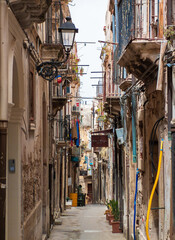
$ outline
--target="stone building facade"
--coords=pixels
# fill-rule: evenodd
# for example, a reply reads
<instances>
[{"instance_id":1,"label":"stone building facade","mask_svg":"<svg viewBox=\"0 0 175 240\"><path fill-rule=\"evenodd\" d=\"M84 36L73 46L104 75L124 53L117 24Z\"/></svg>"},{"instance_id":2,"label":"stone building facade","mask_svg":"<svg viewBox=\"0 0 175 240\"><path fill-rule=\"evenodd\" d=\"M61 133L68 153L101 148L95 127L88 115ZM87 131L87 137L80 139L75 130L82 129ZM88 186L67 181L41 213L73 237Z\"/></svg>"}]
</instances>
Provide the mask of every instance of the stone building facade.
<instances>
[{"instance_id":1,"label":"stone building facade","mask_svg":"<svg viewBox=\"0 0 175 240\"><path fill-rule=\"evenodd\" d=\"M111 81L109 76L111 73L115 94L116 92L115 103L112 100L104 102L105 111L107 112L110 119L114 119L115 129L122 129L122 138L119 139L118 133L116 141L118 153L116 157L116 183L117 187L116 198L119 203L121 228L128 239L147 239L148 233L151 239L174 239L174 229L173 224L174 218L171 214L174 208L174 199L171 194L173 190L174 152L174 142L171 134L173 125L173 107L172 100L173 96L172 85L174 81L173 74L174 54L174 5L173 1L116 1L111 0L108 5L105 30L106 42L111 48L108 54L110 61L107 65L103 64L105 72L104 77L104 93L106 94L110 89L106 87ZM149 217L148 212L150 197L156 177L158 166L162 138L163 140L163 155L158 184L154 194ZM118 108L119 112L114 113L114 107Z\"/></svg>"},{"instance_id":2,"label":"stone building facade","mask_svg":"<svg viewBox=\"0 0 175 240\"><path fill-rule=\"evenodd\" d=\"M66 169L70 160L71 150L71 146L67 147L68 143L64 141L60 148L56 133L61 130L55 130L54 122L58 122L58 118L53 120L54 113L60 116L62 110L64 118L69 113L71 116L71 105L68 113L66 104L68 97L67 93L68 89L66 84L67 78L62 82L64 96L56 96L56 109L53 91L54 84L43 79L38 73L36 67L42 62L55 58L54 54L60 53L59 56L63 58L63 51L58 34L54 27L59 28L61 21L60 15L63 21L70 14L67 1L61 1L62 12L60 11L60 1L7 1L1 0L0 5L0 95L0 154L1 158L0 169L0 240L23 239L34 239L39 240L48 238L51 227L59 216L59 213L65 209L65 200L68 195L68 173ZM72 70L68 66L70 83L72 79ZM65 126L67 131L70 127L69 123L66 118ZM63 157L61 166L60 157ZM69 138L68 132L65 138ZM65 66L64 69L59 71L65 71ZM54 21L50 21L51 17Z\"/></svg>"}]
</instances>

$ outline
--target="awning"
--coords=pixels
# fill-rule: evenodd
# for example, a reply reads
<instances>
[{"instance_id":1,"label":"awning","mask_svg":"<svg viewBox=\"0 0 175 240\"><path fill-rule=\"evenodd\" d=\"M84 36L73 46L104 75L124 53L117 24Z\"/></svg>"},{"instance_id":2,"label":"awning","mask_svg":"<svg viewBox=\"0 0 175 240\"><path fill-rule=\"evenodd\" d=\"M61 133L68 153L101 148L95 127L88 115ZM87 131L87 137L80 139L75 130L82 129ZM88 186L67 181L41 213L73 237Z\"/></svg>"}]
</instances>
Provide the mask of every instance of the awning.
<instances>
[{"instance_id":1,"label":"awning","mask_svg":"<svg viewBox=\"0 0 175 240\"><path fill-rule=\"evenodd\" d=\"M160 51L162 40L152 39L135 39L131 41L130 42L125 49L118 62L119 65L126 68L127 72L132 74L137 78L140 80L145 81L148 79L155 79L157 76L157 72L159 64L158 60L160 55Z\"/></svg>"}]
</instances>

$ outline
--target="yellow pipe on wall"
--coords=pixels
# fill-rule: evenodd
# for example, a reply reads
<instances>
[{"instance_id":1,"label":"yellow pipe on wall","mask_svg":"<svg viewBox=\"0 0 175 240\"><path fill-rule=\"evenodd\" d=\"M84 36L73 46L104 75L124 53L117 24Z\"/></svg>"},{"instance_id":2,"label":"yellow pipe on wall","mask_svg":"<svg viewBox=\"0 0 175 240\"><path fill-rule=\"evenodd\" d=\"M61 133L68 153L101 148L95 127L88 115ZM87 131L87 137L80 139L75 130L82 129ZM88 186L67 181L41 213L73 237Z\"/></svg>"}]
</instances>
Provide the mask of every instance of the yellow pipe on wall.
<instances>
[{"instance_id":1,"label":"yellow pipe on wall","mask_svg":"<svg viewBox=\"0 0 175 240\"><path fill-rule=\"evenodd\" d=\"M158 168L155 182L154 183L150 197L148 207L147 213L146 226L146 235L148 240L150 240L148 229L149 222L149 218L151 206L154 193L158 182L160 171L162 157L163 151L163 138L161 141L160 153L159 158Z\"/></svg>"}]
</instances>

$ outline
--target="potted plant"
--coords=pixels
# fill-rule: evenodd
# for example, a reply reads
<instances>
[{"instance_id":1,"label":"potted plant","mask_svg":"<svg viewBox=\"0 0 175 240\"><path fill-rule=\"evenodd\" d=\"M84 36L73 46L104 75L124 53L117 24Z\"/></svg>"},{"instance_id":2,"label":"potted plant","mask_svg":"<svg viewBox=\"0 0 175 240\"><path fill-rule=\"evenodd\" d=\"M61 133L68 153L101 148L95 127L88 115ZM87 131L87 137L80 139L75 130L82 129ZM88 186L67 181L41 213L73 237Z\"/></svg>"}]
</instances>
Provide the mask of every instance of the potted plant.
<instances>
[{"instance_id":1,"label":"potted plant","mask_svg":"<svg viewBox=\"0 0 175 240\"><path fill-rule=\"evenodd\" d=\"M108 215L109 224L112 225L112 220L114 220L114 211L113 211L115 203L115 200L110 200L109 203L110 213Z\"/></svg>"},{"instance_id":2,"label":"potted plant","mask_svg":"<svg viewBox=\"0 0 175 240\"><path fill-rule=\"evenodd\" d=\"M109 214L111 214L110 203L107 198L105 205L107 206L107 209L104 214L106 215L106 220L110 220L108 218Z\"/></svg>"},{"instance_id":3,"label":"potted plant","mask_svg":"<svg viewBox=\"0 0 175 240\"><path fill-rule=\"evenodd\" d=\"M112 200L111 201L111 210L114 217L115 218L111 221L112 227L112 233L120 233L123 231L118 227L120 227L119 214L118 201Z\"/></svg>"},{"instance_id":4,"label":"potted plant","mask_svg":"<svg viewBox=\"0 0 175 240\"><path fill-rule=\"evenodd\" d=\"M105 214L110 213L111 212L110 207L110 202L107 200L109 199L107 199L105 204L107 208L107 210L105 210Z\"/></svg>"}]
</instances>

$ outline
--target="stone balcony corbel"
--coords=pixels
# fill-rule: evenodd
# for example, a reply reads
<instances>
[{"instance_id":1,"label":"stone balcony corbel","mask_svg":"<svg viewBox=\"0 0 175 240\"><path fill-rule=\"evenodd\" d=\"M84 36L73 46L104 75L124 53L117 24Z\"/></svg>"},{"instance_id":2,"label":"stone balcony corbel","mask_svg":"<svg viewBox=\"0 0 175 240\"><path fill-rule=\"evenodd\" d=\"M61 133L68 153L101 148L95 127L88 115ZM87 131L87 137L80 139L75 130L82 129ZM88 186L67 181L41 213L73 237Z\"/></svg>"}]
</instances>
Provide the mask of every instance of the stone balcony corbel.
<instances>
[{"instance_id":1,"label":"stone balcony corbel","mask_svg":"<svg viewBox=\"0 0 175 240\"><path fill-rule=\"evenodd\" d=\"M62 44L58 43L54 44L53 43L49 44L42 44L41 47L41 55L42 61L49 61L55 59L59 59L59 61L61 61L60 59L63 58L64 54L63 53L63 48Z\"/></svg>"},{"instance_id":2,"label":"stone balcony corbel","mask_svg":"<svg viewBox=\"0 0 175 240\"><path fill-rule=\"evenodd\" d=\"M45 15L52 1L50 0L9 0L9 5L14 14L19 22L21 26L21 27L26 28L30 27L33 22L39 23L43 23L41 22L45 21Z\"/></svg>"}]
</instances>

